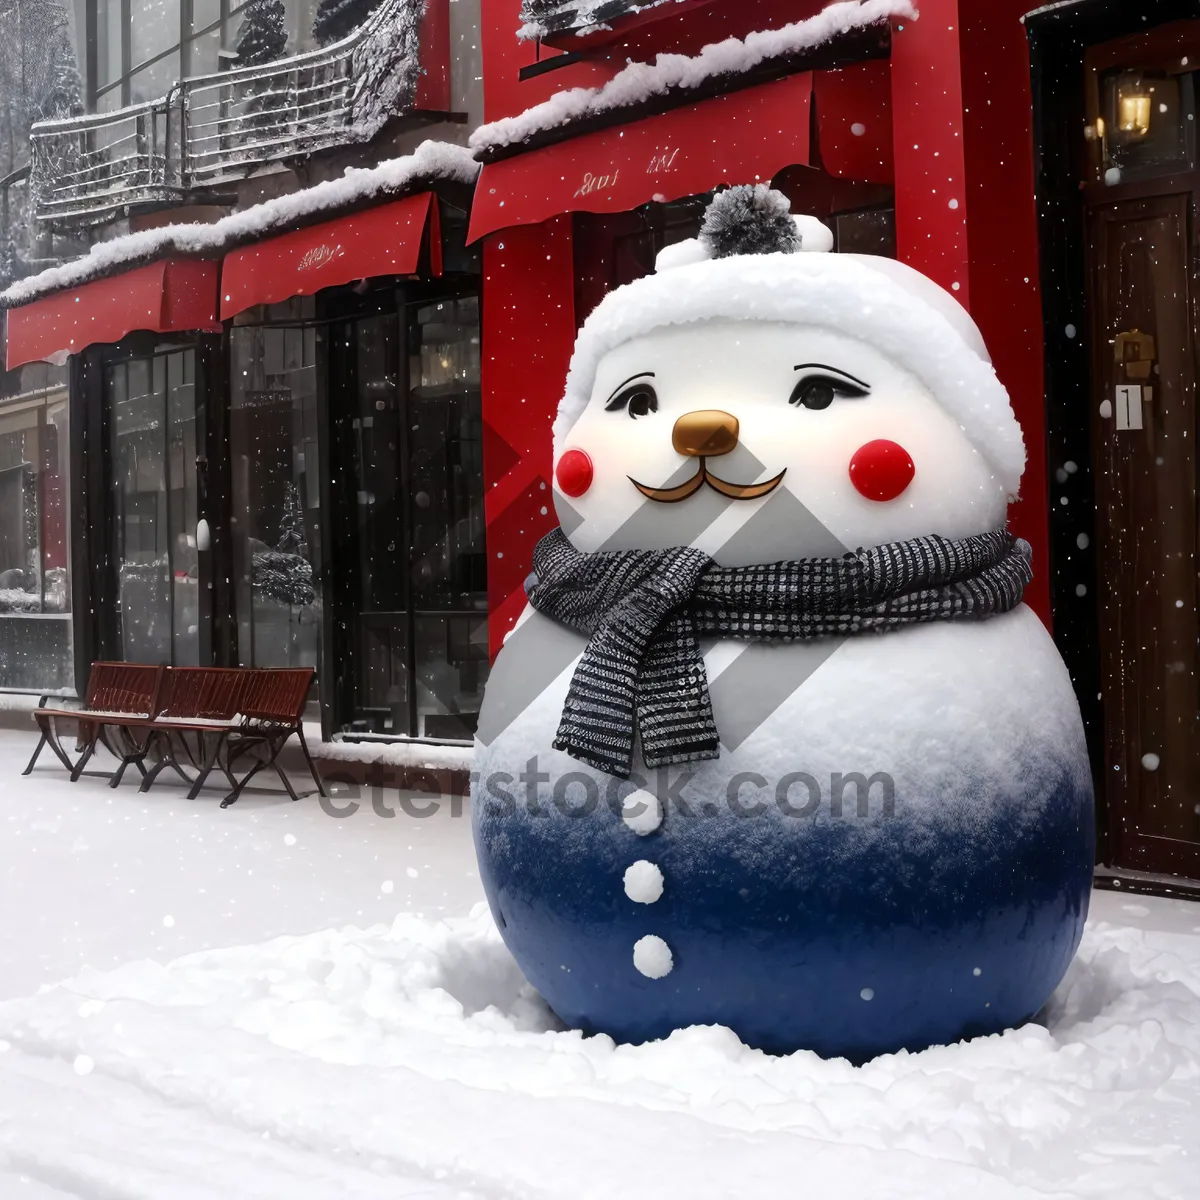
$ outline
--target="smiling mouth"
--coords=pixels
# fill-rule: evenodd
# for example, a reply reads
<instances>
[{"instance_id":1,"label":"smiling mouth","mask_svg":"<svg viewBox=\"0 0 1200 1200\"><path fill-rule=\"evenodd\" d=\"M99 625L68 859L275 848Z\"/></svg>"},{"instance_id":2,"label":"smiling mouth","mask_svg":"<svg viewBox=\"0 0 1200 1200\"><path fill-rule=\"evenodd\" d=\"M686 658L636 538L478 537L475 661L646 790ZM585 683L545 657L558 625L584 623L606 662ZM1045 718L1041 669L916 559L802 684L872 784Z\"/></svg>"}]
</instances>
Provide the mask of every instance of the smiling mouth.
<instances>
[{"instance_id":1,"label":"smiling mouth","mask_svg":"<svg viewBox=\"0 0 1200 1200\"><path fill-rule=\"evenodd\" d=\"M786 468L773 478L762 483L745 485L730 483L718 477L707 468L706 459L701 456L697 472L692 478L679 485L669 488L656 488L645 485L630 477L630 481L646 497L656 502L671 503L682 501L695 493L705 484L725 497L735 500L754 500L770 494L780 483L786 473Z\"/></svg>"}]
</instances>

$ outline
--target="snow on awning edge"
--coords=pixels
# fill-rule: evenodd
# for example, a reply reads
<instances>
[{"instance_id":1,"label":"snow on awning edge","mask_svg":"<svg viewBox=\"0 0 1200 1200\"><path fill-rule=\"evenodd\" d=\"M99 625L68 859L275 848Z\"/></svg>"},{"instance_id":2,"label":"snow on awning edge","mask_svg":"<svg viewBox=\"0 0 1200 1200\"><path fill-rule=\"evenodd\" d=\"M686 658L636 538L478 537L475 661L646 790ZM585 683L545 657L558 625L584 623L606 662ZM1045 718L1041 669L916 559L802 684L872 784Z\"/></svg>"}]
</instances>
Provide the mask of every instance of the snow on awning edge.
<instances>
[{"instance_id":1,"label":"snow on awning edge","mask_svg":"<svg viewBox=\"0 0 1200 1200\"><path fill-rule=\"evenodd\" d=\"M422 185L445 181L473 184L480 169L469 150L456 144L426 140L412 154L388 160L370 168L348 168L342 177L280 196L224 217L211 224L174 224L132 233L95 245L87 255L15 282L0 294L0 308L17 308L50 294L100 279L166 256L198 257L220 255L241 245L337 215L340 211L367 200L398 198Z\"/></svg>"},{"instance_id":2,"label":"snow on awning edge","mask_svg":"<svg viewBox=\"0 0 1200 1200\"><path fill-rule=\"evenodd\" d=\"M732 37L703 47L695 56L661 53L651 63L631 63L603 85L568 89L516 115L478 126L467 141L475 155L521 144L538 134L616 110L633 107L675 90L693 90L719 76L741 76L767 61L817 48L841 34L893 19L917 20L918 13L914 0L838 0L813 16L773 30L753 32L742 39Z\"/></svg>"}]
</instances>

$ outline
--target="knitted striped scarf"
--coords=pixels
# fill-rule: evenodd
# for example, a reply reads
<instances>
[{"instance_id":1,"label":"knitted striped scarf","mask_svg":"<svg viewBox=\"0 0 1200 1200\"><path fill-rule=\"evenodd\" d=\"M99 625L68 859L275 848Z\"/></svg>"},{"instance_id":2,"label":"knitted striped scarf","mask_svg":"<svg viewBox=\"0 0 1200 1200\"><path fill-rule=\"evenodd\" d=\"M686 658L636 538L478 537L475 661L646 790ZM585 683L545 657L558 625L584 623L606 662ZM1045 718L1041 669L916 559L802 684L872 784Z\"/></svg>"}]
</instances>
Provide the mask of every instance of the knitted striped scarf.
<instances>
[{"instance_id":1,"label":"knitted striped scarf","mask_svg":"<svg viewBox=\"0 0 1200 1200\"><path fill-rule=\"evenodd\" d=\"M625 778L630 773L636 729L648 767L718 757L719 746L699 637L792 641L892 630L906 625L950 619L983 619L1016 607L1031 576L1029 545L1002 530L958 540L929 536L858 550L839 558L815 558L736 568L719 567L702 551L690 548L581 553L555 528L538 543L526 589L534 609L590 637L574 673L553 746L598 769Z\"/></svg>"}]
</instances>

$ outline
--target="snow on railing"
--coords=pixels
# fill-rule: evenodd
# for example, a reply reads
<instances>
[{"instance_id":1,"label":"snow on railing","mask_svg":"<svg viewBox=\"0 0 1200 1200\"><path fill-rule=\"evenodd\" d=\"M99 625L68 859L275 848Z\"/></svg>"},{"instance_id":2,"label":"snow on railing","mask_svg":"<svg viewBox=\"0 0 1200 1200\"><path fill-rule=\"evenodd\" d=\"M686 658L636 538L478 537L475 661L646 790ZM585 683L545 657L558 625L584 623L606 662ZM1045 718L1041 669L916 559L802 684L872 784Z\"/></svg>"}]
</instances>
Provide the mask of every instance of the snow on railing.
<instances>
[{"instance_id":1,"label":"snow on railing","mask_svg":"<svg viewBox=\"0 0 1200 1200\"><path fill-rule=\"evenodd\" d=\"M168 203L186 196L202 194L261 165L352 142L370 140L388 118L412 105L419 71L419 26L427 0L383 0L360 28L331 46L273 62L179 81L164 98L111 112L35 123L31 131L31 188L36 219L50 226L67 227L101 223L136 207Z\"/></svg>"}]
</instances>

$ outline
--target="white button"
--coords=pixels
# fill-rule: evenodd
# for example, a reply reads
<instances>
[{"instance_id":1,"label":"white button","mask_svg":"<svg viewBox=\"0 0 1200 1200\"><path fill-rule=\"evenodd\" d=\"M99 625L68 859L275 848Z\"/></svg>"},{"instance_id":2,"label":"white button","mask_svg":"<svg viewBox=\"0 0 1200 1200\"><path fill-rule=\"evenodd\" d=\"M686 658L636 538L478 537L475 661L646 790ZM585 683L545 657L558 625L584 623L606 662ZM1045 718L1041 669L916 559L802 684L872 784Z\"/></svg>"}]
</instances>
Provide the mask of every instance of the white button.
<instances>
[{"instance_id":1,"label":"white button","mask_svg":"<svg viewBox=\"0 0 1200 1200\"><path fill-rule=\"evenodd\" d=\"M624 890L628 898L637 903L646 904L654 903L661 897L664 887L664 877L660 867L646 860L639 860L628 867L624 874Z\"/></svg>"},{"instance_id":2,"label":"white button","mask_svg":"<svg viewBox=\"0 0 1200 1200\"><path fill-rule=\"evenodd\" d=\"M656 935L647 935L638 940L634 945L633 954L634 965L639 972L648 978L655 979L663 978L673 970L673 955L666 942Z\"/></svg>"},{"instance_id":3,"label":"white button","mask_svg":"<svg viewBox=\"0 0 1200 1200\"><path fill-rule=\"evenodd\" d=\"M628 795L622 802L622 818L627 827L640 836L648 835L660 827L663 817L661 804L654 794L644 789L638 789Z\"/></svg>"}]
</instances>

